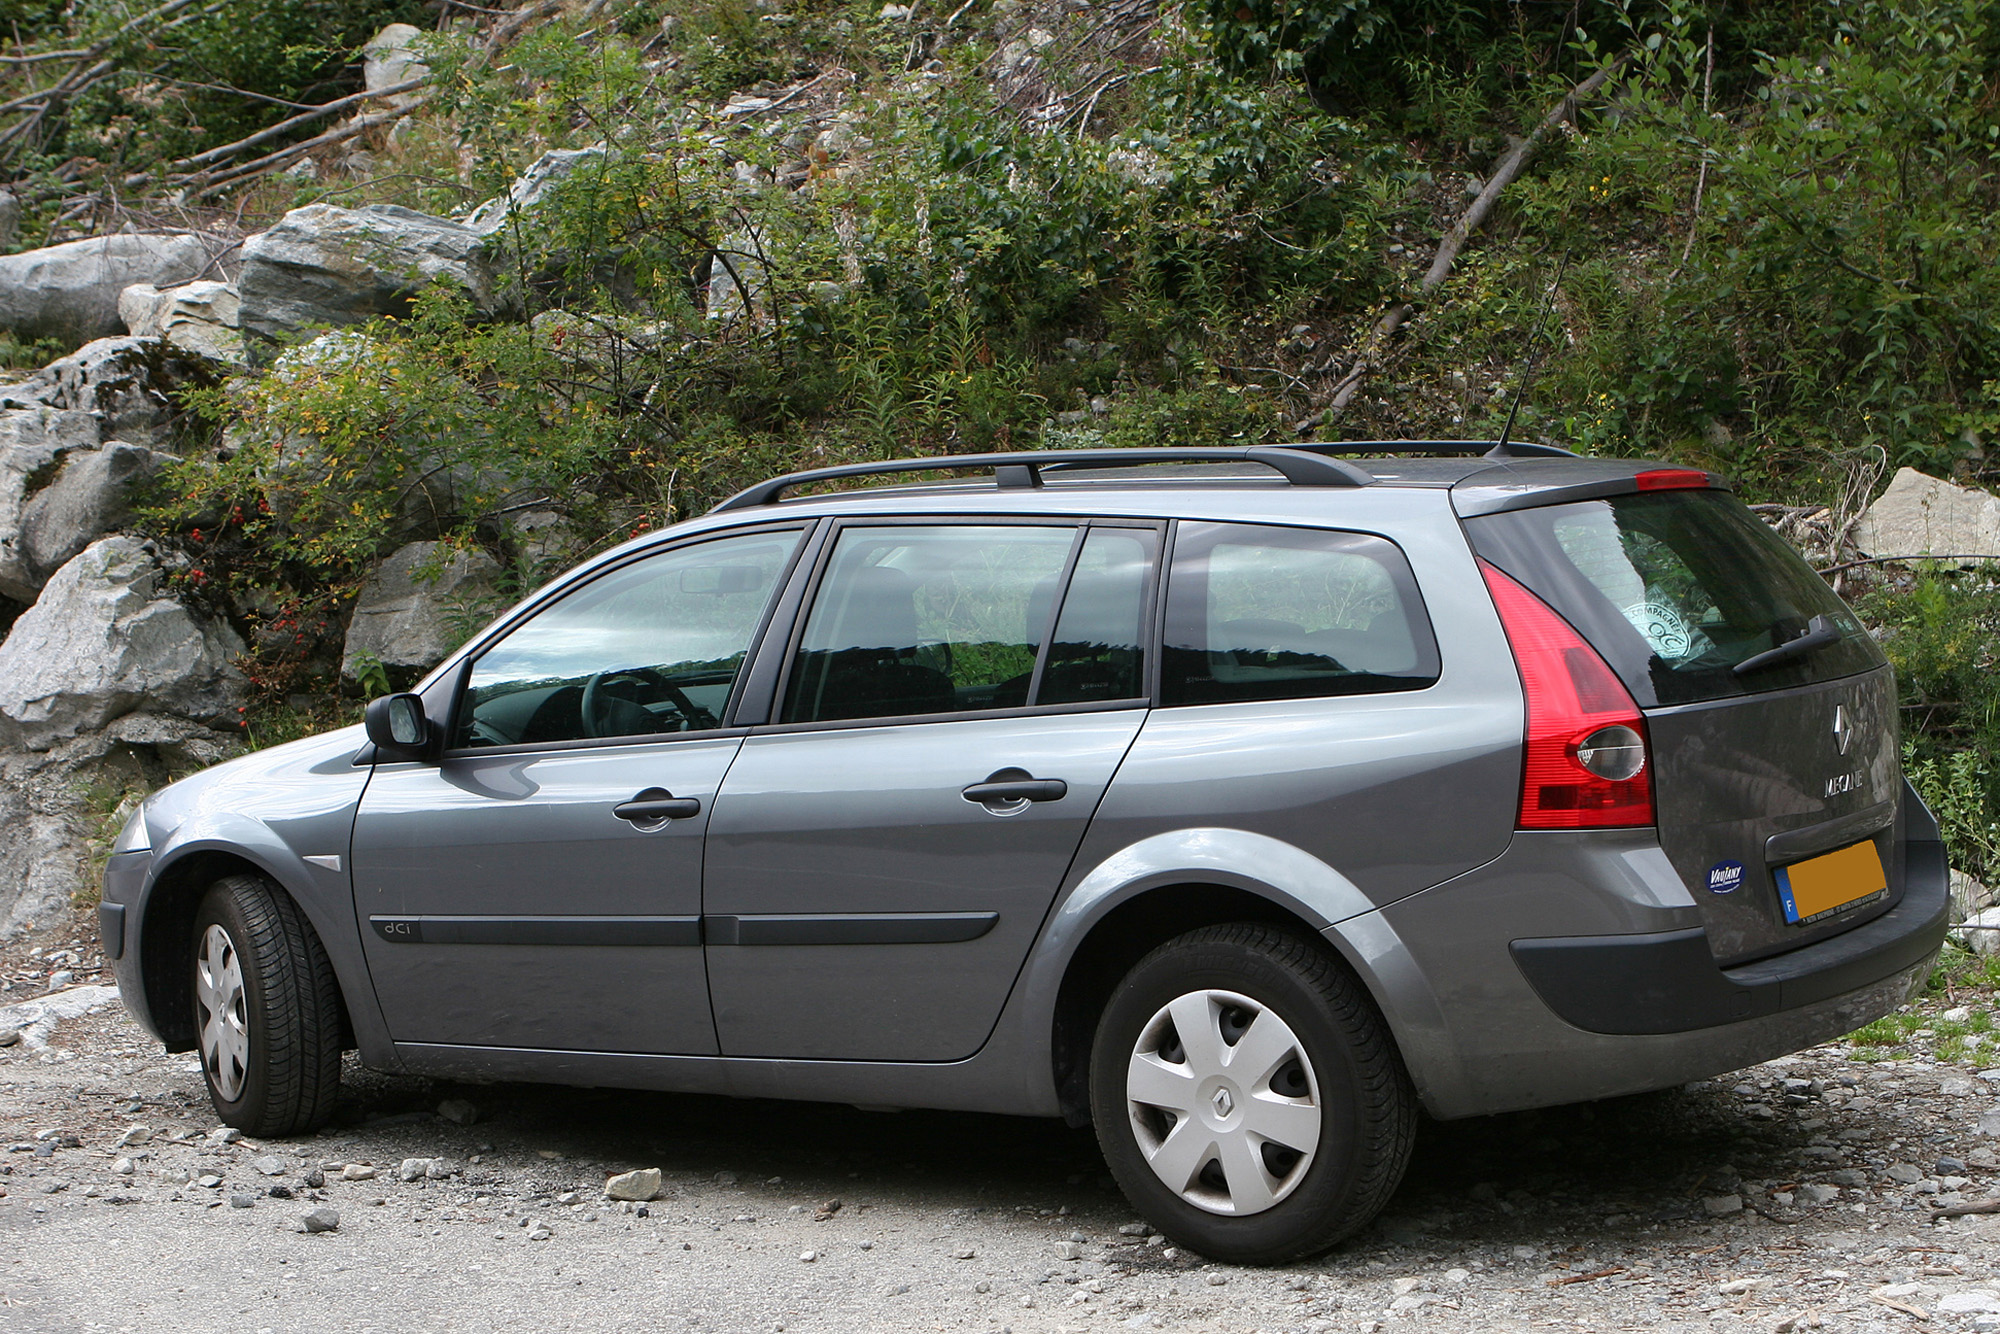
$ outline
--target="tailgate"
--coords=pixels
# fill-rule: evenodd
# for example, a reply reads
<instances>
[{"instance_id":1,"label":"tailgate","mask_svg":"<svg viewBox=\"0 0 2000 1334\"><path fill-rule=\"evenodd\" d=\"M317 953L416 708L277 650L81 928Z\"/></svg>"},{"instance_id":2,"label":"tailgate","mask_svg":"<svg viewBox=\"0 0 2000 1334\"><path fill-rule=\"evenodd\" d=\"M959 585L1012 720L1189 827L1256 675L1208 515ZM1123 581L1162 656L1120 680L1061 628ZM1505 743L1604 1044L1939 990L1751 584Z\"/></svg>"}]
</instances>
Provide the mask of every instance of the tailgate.
<instances>
[{"instance_id":1,"label":"tailgate","mask_svg":"<svg viewBox=\"0 0 2000 1334\"><path fill-rule=\"evenodd\" d=\"M1887 910L1901 890L1900 761L1894 679L1878 647L1844 604L1795 552L1730 494L1699 486L1524 506L1465 519L1476 550L1563 616L1619 676L1646 718L1660 843L1701 908L1718 962L1737 964L1834 935Z\"/></svg>"}]
</instances>

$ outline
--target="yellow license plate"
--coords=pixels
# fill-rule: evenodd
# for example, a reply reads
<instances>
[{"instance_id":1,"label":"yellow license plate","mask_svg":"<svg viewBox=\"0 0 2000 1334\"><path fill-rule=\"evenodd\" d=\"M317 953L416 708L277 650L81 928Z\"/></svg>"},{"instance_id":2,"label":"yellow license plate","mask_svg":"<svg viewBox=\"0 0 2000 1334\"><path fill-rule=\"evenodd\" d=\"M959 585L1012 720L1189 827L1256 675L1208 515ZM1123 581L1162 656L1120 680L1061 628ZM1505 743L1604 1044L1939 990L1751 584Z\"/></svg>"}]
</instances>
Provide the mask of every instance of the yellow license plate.
<instances>
[{"instance_id":1,"label":"yellow license plate","mask_svg":"<svg viewBox=\"0 0 2000 1334\"><path fill-rule=\"evenodd\" d=\"M1795 924L1808 924L1886 893L1886 875L1873 839L1775 871L1775 878L1787 920Z\"/></svg>"}]
</instances>

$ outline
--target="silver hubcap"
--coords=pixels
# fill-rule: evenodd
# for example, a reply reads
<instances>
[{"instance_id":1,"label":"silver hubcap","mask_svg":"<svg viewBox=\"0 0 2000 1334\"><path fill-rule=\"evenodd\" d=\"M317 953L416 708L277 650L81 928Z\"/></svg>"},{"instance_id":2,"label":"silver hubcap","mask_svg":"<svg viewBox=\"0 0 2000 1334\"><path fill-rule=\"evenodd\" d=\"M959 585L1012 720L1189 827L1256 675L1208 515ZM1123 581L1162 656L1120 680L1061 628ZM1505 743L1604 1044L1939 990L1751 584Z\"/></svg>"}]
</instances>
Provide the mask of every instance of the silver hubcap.
<instances>
[{"instance_id":1,"label":"silver hubcap","mask_svg":"<svg viewBox=\"0 0 2000 1334\"><path fill-rule=\"evenodd\" d=\"M238 953L228 933L219 925L210 925L204 933L196 963L195 994L200 1030L199 1045L203 1064L212 1087L226 1102L239 1100L246 1077L249 1044L243 978Z\"/></svg>"},{"instance_id":2,"label":"silver hubcap","mask_svg":"<svg viewBox=\"0 0 2000 1334\"><path fill-rule=\"evenodd\" d=\"M1157 1176L1189 1204L1219 1215L1249 1215L1273 1208L1295 1189L1311 1167L1323 1117L1314 1071L1298 1038L1276 1011L1238 993L1212 990L1185 994L1160 1009L1144 1027L1129 1061L1127 1079L1128 1112L1141 1151Z\"/></svg>"}]
</instances>

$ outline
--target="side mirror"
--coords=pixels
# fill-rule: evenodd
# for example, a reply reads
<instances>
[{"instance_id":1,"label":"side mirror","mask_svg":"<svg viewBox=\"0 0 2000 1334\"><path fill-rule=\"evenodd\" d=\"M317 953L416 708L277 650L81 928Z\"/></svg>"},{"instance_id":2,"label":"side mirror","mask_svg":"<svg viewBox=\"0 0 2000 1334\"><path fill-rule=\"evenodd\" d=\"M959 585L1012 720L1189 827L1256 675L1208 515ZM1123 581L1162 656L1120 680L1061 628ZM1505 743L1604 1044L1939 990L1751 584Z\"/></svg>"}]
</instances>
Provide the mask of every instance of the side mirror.
<instances>
[{"instance_id":1,"label":"side mirror","mask_svg":"<svg viewBox=\"0 0 2000 1334\"><path fill-rule=\"evenodd\" d=\"M420 696L405 692L377 698L368 703L364 717L366 736L379 749L405 758L428 762L434 757L433 733Z\"/></svg>"}]
</instances>

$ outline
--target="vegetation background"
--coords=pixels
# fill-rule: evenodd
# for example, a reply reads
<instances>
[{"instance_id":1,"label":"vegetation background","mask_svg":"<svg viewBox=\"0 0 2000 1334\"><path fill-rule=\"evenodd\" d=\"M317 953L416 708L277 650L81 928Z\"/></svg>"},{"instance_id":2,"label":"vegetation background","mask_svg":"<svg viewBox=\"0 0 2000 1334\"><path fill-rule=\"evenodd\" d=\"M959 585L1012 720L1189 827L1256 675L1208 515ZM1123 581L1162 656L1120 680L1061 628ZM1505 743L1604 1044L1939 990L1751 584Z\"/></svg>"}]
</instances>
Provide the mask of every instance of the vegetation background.
<instances>
[{"instance_id":1,"label":"vegetation background","mask_svg":"<svg viewBox=\"0 0 2000 1334\"><path fill-rule=\"evenodd\" d=\"M1985 484L2000 420L2000 5L1986 0L1184 0L536 0L516 9L446 0L0 0L0 176L20 203L17 250L140 222L252 231L305 203L392 203L452 215L500 192L547 149L602 147L534 221L504 238L511 317L485 320L442 289L275 371L246 373L189 398L188 447L146 521L193 558L188 589L286 634L255 634L259 740L288 736L342 711L337 670L341 613L370 562L415 535L483 546L508 566L511 592L632 531L689 516L756 477L820 461L1032 447L1495 436L1520 398L1515 434L1591 453L1646 454L1721 470L1823 569L1846 563L1851 522L1898 466ZM1859 569L1840 574L1900 667L1913 772L1943 814L1965 870L2000 874L2000 588L1983 571ZM205 156L361 88L359 47L389 21L422 26L432 78L418 105L310 156L230 178ZM1483 197L1492 207L1441 281L1426 282L1440 246ZM412 511L412 489L443 467L460 483ZM563 520L531 541L510 518L532 507ZM332 122L311 118L258 150L313 138ZM62 348L7 346L0 355L33 366ZM1543 124L1581 86L1573 115Z\"/></svg>"}]
</instances>

